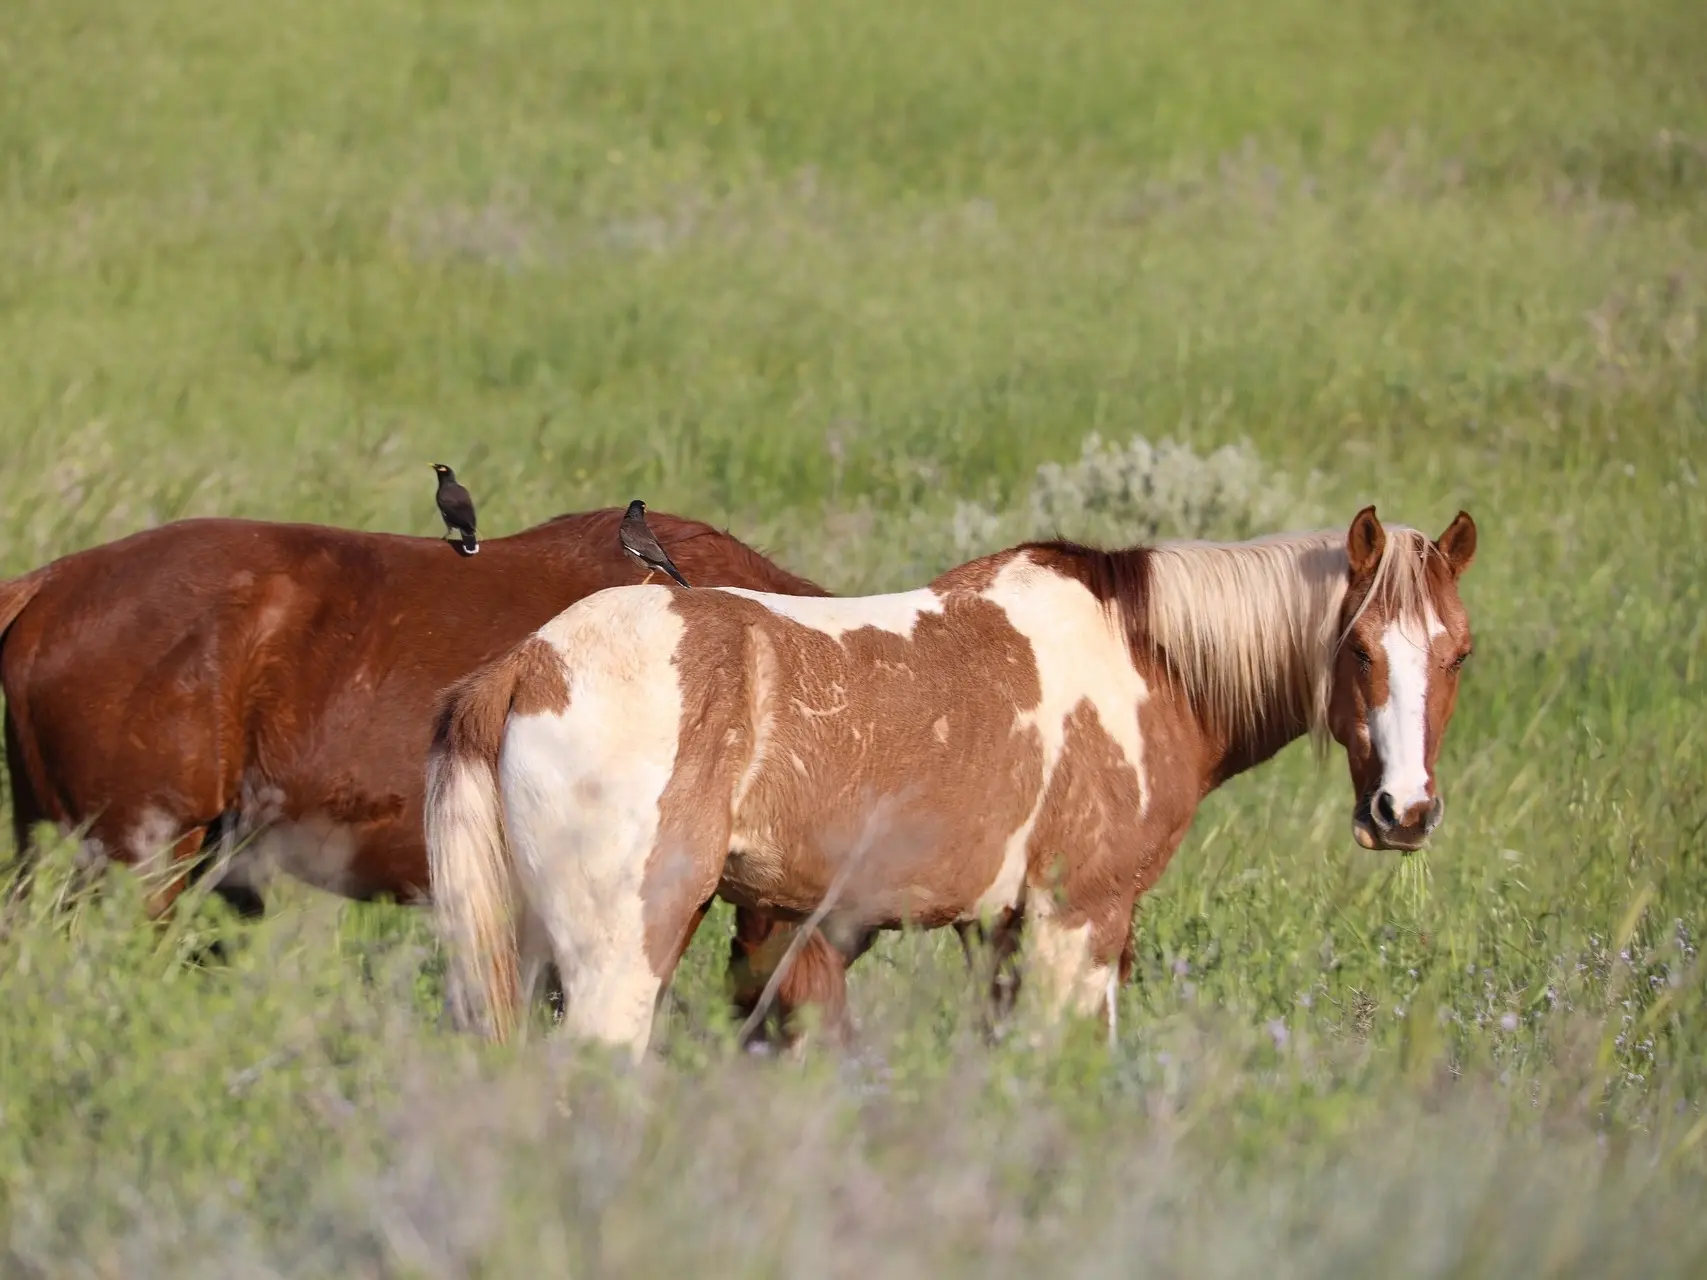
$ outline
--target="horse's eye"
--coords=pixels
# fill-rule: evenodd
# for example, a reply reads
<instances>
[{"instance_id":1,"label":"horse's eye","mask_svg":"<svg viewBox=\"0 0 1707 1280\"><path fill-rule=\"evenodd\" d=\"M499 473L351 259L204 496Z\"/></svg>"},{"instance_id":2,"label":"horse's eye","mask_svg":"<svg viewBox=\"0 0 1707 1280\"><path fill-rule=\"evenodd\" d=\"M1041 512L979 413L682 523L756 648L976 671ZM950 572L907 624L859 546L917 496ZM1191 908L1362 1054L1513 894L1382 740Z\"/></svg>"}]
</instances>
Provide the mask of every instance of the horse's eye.
<instances>
[{"instance_id":1,"label":"horse's eye","mask_svg":"<svg viewBox=\"0 0 1707 1280\"><path fill-rule=\"evenodd\" d=\"M1368 652L1359 646L1352 646L1352 652L1354 657L1363 671L1368 672L1372 666L1372 660Z\"/></svg>"},{"instance_id":2,"label":"horse's eye","mask_svg":"<svg viewBox=\"0 0 1707 1280\"><path fill-rule=\"evenodd\" d=\"M1473 650L1467 650L1455 658L1450 665L1450 669L1455 672L1460 670L1473 653Z\"/></svg>"}]
</instances>

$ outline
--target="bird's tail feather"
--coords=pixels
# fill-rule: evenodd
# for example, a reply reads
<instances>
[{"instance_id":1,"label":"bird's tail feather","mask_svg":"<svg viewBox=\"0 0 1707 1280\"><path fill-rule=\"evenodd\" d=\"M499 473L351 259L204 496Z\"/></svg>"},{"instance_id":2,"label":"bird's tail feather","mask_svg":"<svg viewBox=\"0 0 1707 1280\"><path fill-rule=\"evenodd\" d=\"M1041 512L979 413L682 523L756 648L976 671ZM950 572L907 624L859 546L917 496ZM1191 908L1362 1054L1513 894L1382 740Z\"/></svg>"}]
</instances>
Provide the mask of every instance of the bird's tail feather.
<instances>
[{"instance_id":1,"label":"bird's tail feather","mask_svg":"<svg viewBox=\"0 0 1707 1280\"><path fill-rule=\"evenodd\" d=\"M472 531L463 531L461 545L464 555L473 555L479 552L479 543L476 534Z\"/></svg>"}]
</instances>

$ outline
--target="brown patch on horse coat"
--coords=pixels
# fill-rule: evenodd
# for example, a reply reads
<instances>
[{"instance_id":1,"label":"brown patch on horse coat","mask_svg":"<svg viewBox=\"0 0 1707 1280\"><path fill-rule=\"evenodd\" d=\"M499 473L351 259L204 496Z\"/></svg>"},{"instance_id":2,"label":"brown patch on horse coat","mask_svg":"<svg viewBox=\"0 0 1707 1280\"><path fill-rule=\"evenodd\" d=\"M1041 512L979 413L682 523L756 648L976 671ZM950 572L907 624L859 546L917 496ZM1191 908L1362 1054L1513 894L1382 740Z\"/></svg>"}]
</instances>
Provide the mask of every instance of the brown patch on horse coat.
<instances>
[{"instance_id":1,"label":"brown patch on horse coat","mask_svg":"<svg viewBox=\"0 0 1707 1280\"><path fill-rule=\"evenodd\" d=\"M1091 926L1091 959L1100 964L1113 963L1125 946L1140 870L1146 861L1140 779L1087 700L1079 702L1067 719L1062 752L1027 844L1027 880L1032 893L1054 894L1059 901L1051 917L1070 930L1088 921Z\"/></svg>"},{"instance_id":2,"label":"brown patch on horse coat","mask_svg":"<svg viewBox=\"0 0 1707 1280\"><path fill-rule=\"evenodd\" d=\"M683 698L675 771L660 801L660 833L646 870L647 921L677 921L689 899L711 886L740 906L804 917L836 887L837 913L870 925L941 924L958 917L993 882L1002 865L1005 843L1029 816L1042 782L1043 751L1037 731L1018 722L1042 697L1031 647L996 604L957 591L945 598L942 613L921 612L908 636L870 625L835 636L726 593L680 594L672 603L687 628L674 660ZM647 947L655 968L673 952L676 940L648 926ZM975 770L944 767L955 756L978 762Z\"/></svg>"},{"instance_id":3,"label":"brown patch on horse coat","mask_svg":"<svg viewBox=\"0 0 1707 1280\"><path fill-rule=\"evenodd\" d=\"M1144 602L1150 588L1147 549L1142 547L1113 552L1064 541L1028 543L1017 550L1025 552L1034 563L1077 581L1115 618L1121 620L1136 657L1142 651Z\"/></svg>"},{"instance_id":4,"label":"brown patch on horse coat","mask_svg":"<svg viewBox=\"0 0 1707 1280\"><path fill-rule=\"evenodd\" d=\"M840 877L840 910L869 924L943 924L957 917L994 882L1008 841L1029 816L1043 778L1043 750L1039 732L1018 722L1021 715L1038 707L1042 693L1032 648L1000 607L979 597L955 593L944 598L942 613L921 613L908 637L870 626L837 638L767 613L756 626L776 652L777 679L769 697L770 746L735 817L733 856L726 875L760 905L802 911L813 908ZM976 767L954 768L957 757Z\"/></svg>"},{"instance_id":5,"label":"brown patch on horse coat","mask_svg":"<svg viewBox=\"0 0 1707 1280\"><path fill-rule=\"evenodd\" d=\"M536 635L527 638L505 654L458 681L440 697L431 749L459 760L478 761L495 771L504 731L510 715L561 714L571 703L561 658L548 642Z\"/></svg>"},{"instance_id":6,"label":"brown patch on horse coat","mask_svg":"<svg viewBox=\"0 0 1707 1280\"><path fill-rule=\"evenodd\" d=\"M728 847L730 820L728 798L751 737L732 674L714 668L703 671L699 680L681 679L682 702L675 767L658 802L659 823L656 838L643 873L643 920L647 958L654 974L666 982L686 945L682 932L696 924L695 905L711 898L717 886L717 867ZM714 750L695 750L698 743L714 744Z\"/></svg>"},{"instance_id":7,"label":"brown patch on horse coat","mask_svg":"<svg viewBox=\"0 0 1707 1280\"><path fill-rule=\"evenodd\" d=\"M976 596L990 587L999 573L1018 554L1017 550L1005 550L986 555L946 571L931 582L930 589L941 597L963 594Z\"/></svg>"}]
</instances>

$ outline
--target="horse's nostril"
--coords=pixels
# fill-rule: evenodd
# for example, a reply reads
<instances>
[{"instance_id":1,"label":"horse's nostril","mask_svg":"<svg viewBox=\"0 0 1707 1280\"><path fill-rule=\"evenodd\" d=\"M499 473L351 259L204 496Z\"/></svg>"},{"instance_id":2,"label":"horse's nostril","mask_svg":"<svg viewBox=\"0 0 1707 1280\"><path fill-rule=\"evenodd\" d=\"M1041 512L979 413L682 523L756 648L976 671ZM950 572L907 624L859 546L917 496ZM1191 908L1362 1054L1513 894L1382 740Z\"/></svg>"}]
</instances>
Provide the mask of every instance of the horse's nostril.
<instances>
[{"instance_id":1,"label":"horse's nostril","mask_svg":"<svg viewBox=\"0 0 1707 1280\"><path fill-rule=\"evenodd\" d=\"M1398 821L1392 797L1389 793L1382 791L1376 796L1373 806L1373 813L1379 823L1385 827L1394 827Z\"/></svg>"},{"instance_id":2,"label":"horse's nostril","mask_svg":"<svg viewBox=\"0 0 1707 1280\"><path fill-rule=\"evenodd\" d=\"M1439 823L1443 810L1443 800L1437 795L1429 805L1427 816L1427 824L1431 829Z\"/></svg>"}]
</instances>

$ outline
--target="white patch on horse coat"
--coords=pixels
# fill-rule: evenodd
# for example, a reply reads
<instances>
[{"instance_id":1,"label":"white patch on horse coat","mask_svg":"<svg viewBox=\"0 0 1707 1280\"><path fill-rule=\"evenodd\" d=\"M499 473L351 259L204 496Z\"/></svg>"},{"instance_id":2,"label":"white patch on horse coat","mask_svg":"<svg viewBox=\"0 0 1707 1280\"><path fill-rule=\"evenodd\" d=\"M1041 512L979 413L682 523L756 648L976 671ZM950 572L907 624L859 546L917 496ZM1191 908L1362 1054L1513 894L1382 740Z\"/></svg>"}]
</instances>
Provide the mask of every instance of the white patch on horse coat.
<instances>
[{"instance_id":1,"label":"white patch on horse coat","mask_svg":"<svg viewBox=\"0 0 1707 1280\"><path fill-rule=\"evenodd\" d=\"M1008 839L998 875L974 906L970 917L985 916L1018 905L1022 893L1031 834L1063 749L1066 720L1080 701L1090 700L1102 725L1137 775L1141 814L1150 797L1138 724L1139 707L1149 694L1146 683L1132 663L1127 643L1097 599L1080 583L1019 556L1005 564L982 596L1000 606L1032 649L1042 694L1039 704L1020 713L1015 728L1037 730L1043 747L1043 773L1037 799L1025 822Z\"/></svg>"},{"instance_id":2,"label":"white patch on horse coat","mask_svg":"<svg viewBox=\"0 0 1707 1280\"><path fill-rule=\"evenodd\" d=\"M81 834L79 824L55 823L55 829L62 840L78 842L74 865L81 869L90 869L103 866L111 861L111 852L100 838Z\"/></svg>"},{"instance_id":3,"label":"white patch on horse coat","mask_svg":"<svg viewBox=\"0 0 1707 1280\"><path fill-rule=\"evenodd\" d=\"M934 591L923 589L894 594L862 597L800 597L769 594L741 588L716 588L731 594L755 601L773 613L838 640L846 633L871 627L909 638L920 616L943 613L943 601Z\"/></svg>"},{"instance_id":4,"label":"white patch on horse coat","mask_svg":"<svg viewBox=\"0 0 1707 1280\"><path fill-rule=\"evenodd\" d=\"M146 875L163 873L171 862L173 846L183 833L181 825L164 811L150 807L144 809L127 839L128 850L137 868Z\"/></svg>"},{"instance_id":5,"label":"white patch on horse coat","mask_svg":"<svg viewBox=\"0 0 1707 1280\"><path fill-rule=\"evenodd\" d=\"M1390 623L1381 636L1381 644L1387 660L1388 698L1381 706L1372 708L1368 718L1372 746L1382 764L1381 790L1390 795L1395 813L1401 816L1415 806L1429 802L1426 749L1427 699L1432 641L1446 630L1431 610L1424 629L1412 624Z\"/></svg>"},{"instance_id":6,"label":"white patch on horse coat","mask_svg":"<svg viewBox=\"0 0 1707 1280\"><path fill-rule=\"evenodd\" d=\"M749 627L748 713L751 724L752 739L751 758L737 785L732 802L732 811L738 811L767 763L774 732L775 716L773 701L778 682L777 661L774 645L761 627Z\"/></svg>"},{"instance_id":7,"label":"white patch on horse coat","mask_svg":"<svg viewBox=\"0 0 1707 1280\"><path fill-rule=\"evenodd\" d=\"M274 823L239 836L237 846L223 872L217 874L217 883L261 892L281 872L325 892L341 894L348 890L348 871L359 849L355 831L322 815L310 815L298 821Z\"/></svg>"},{"instance_id":8,"label":"white patch on horse coat","mask_svg":"<svg viewBox=\"0 0 1707 1280\"><path fill-rule=\"evenodd\" d=\"M673 772L682 707L681 685L671 662L684 628L664 587L636 588L600 596L596 608L572 607L537 633L561 654L571 688L570 706L562 713L511 717L500 754L499 776L513 858L528 901L552 942L565 993L564 1030L572 1035L628 1045L638 1058L647 1048L659 985L647 959L642 885L659 828L659 802Z\"/></svg>"}]
</instances>

